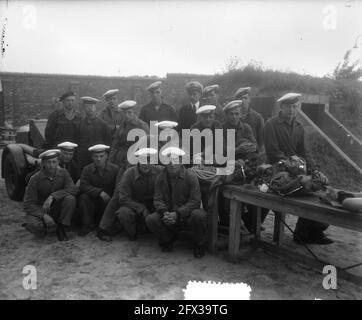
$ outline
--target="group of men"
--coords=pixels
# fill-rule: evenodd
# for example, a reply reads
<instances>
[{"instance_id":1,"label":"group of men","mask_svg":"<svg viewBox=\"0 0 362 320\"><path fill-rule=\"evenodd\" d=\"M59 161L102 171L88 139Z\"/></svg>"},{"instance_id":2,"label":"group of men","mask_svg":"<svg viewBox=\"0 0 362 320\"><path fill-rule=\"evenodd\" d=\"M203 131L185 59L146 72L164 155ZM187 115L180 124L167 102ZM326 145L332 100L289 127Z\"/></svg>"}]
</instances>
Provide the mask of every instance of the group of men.
<instances>
[{"instance_id":1,"label":"group of men","mask_svg":"<svg viewBox=\"0 0 362 320\"><path fill-rule=\"evenodd\" d=\"M306 153L303 125L295 119L300 100L300 94L287 94L279 99L281 112L264 124L264 118L250 107L251 87L239 88L228 103L221 105L218 84L204 87L197 81L188 82L185 88L190 101L177 112L172 106L165 103L162 96L162 82L156 81L147 88L152 101L142 107L138 115L136 101L129 100L118 103L118 89L108 90L103 96L107 105L100 113L95 112L98 99L90 97L81 97L84 117L75 110L75 93L67 92L60 97L63 107L53 112L49 116L45 132L46 143L40 157L42 161L40 170L31 177L25 193L24 208L26 215L25 229L39 236L44 236L53 226L60 241L68 240L66 230L74 221L80 225L79 235L84 236L96 229L99 240L110 241L120 226L127 234L130 241L135 241L145 228L155 234L163 251L172 251L174 243L180 230L188 230L191 235L194 256L200 259L205 253L207 226L207 202L201 200L207 191L198 180L197 176L181 161L186 152L178 145L161 149L148 146L134 152L138 164L128 163L127 154L132 143L126 138L132 129L141 129L149 135L151 121L156 121L160 128L191 129L225 129L232 129L235 136L235 159L247 159L252 156L257 157L264 149L269 163L273 164L290 156L297 155L312 162ZM327 244L332 242L322 233L328 226L306 219L299 219L295 230L296 240L311 243ZM166 165L151 164L150 158L159 153L169 158ZM252 231L251 219L244 219ZM208 146L204 144L200 147L203 153ZM263 218L269 211L264 208Z\"/></svg>"}]
</instances>

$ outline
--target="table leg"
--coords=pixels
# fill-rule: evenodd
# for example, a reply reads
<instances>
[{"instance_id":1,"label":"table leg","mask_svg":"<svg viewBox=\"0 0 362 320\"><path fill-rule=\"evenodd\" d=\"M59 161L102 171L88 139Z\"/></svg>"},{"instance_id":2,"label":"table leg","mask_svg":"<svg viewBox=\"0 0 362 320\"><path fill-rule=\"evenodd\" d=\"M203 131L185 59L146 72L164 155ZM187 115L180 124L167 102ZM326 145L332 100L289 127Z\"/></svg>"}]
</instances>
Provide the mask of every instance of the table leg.
<instances>
[{"instance_id":1,"label":"table leg","mask_svg":"<svg viewBox=\"0 0 362 320\"><path fill-rule=\"evenodd\" d=\"M241 218L241 214L243 206L242 203L241 203L236 200L230 200L230 211L229 234L229 259L234 262L236 261L238 256L240 243L240 232Z\"/></svg>"},{"instance_id":2,"label":"table leg","mask_svg":"<svg viewBox=\"0 0 362 320\"><path fill-rule=\"evenodd\" d=\"M218 211L216 207L214 207L209 210L208 222L209 238L208 244L209 242L209 252L213 254L214 253L216 252L217 243L218 235Z\"/></svg>"},{"instance_id":3,"label":"table leg","mask_svg":"<svg viewBox=\"0 0 362 320\"><path fill-rule=\"evenodd\" d=\"M274 222L274 228L273 241L276 242L277 246L280 246L283 240L284 232L284 226L283 222L285 221L285 213L278 212L274 212L274 217L275 215Z\"/></svg>"},{"instance_id":4,"label":"table leg","mask_svg":"<svg viewBox=\"0 0 362 320\"><path fill-rule=\"evenodd\" d=\"M256 222L256 230L255 237L258 241L260 239L261 227L261 217L262 209L261 207L257 207Z\"/></svg>"}]
</instances>

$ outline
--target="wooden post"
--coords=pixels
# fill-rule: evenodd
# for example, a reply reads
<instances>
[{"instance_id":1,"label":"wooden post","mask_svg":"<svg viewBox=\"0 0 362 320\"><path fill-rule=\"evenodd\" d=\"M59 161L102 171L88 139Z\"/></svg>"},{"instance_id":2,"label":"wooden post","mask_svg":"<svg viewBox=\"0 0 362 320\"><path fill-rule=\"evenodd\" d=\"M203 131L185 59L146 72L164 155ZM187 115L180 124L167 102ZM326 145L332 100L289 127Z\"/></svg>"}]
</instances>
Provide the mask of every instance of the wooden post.
<instances>
[{"instance_id":1,"label":"wooden post","mask_svg":"<svg viewBox=\"0 0 362 320\"><path fill-rule=\"evenodd\" d=\"M238 256L240 243L240 231L241 219L242 205L239 201L232 199L230 202L230 210L229 233L229 258L232 262L236 261Z\"/></svg>"},{"instance_id":2,"label":"wooden post","mask_svg":"<svg viewBox=\"0 0 362 320\"><path fill-rule=\"evenodd\" d=\"M216 251L218 236L218 210L217 206L213 206L212 208L209 208L208 213L208 226L209 242L208 240L209 248L209 252L213 255Z\"/></svg>"},{"instance_id":3,"label":"wooden post","mask_svg":"<svg viewBox=\"0 0 362 320\"><path fill-rule=\"evenodd\" d=\"M274 212L274 217L275 215L274 222L274 228L273 241L276 242L277 246L280 246L283 240L284 232L284 224L283 225L282 221L284 222L285 220L285 213L278 212Z\"/></svg>"},{"instance_id":4,"label":"wooden post","mask_svg":"<svg viewBox=\"0 0 362 320\"><path fill-rule=\"evenodd\" d=\"M258 241L260 239L261 227L261 216L262 208L258 206L257 208L256 221L256 228L255 237Z\"/></svg>"}]
</instances>

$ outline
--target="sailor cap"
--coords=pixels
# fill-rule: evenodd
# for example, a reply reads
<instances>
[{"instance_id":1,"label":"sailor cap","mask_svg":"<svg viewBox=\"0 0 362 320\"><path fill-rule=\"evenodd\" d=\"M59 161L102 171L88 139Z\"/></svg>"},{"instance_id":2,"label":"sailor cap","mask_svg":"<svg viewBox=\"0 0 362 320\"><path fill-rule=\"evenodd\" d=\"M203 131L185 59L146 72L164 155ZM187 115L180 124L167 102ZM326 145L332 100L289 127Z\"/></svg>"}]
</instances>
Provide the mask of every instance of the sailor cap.
<instances>
[{"instance_id":1,"label":"sailor cap","mask_svg":"<svg viewBox=\"0 0 362 320\"><path fill-rule=\"evenodd\" d=\"M161 152L162 156L173 158L177 158L185 155L187 153L181 149L177 147L170 147L166 148Z\"/></svg>"},{"instance_id":2,"label":"sailor cap","mask_svg":"<svg viewBox=\"0 0 362 320\"><path fill-rule=\"evenodd\" d=\"M149 156L157 153L157 150L153 148L142 148L140 149L135 152L135 156L142 157L147 157Z\"/></svg>"},{"instance_id":3,"label":"sailor cap","mask_svg":"<svg viewBox=\"0 0 362 320\"><path fill-rule=\"evenodd\" d=\"M61 151L58 149L49 149L51 150L47 150L43 152L39 155L39 158L43 160L50 159L58 157Z\"/></svg>"},{"instance_id":4,"label":"sailor cap","mask_svg":"<svg viewBox=\"0 0 362 320\"><path fill-rule=\"evenodd\" d=\"M123 102L118 105L118 108L122 110L126 110L132 108L136 106L137 102L132 100L127 100Z\"/></svg>"},{"instance_id":5,"label":"sailor cap","mask_svg":"<svg viewBox=\"0 0 362 320\"><path fill-rule=\"evenodd\" d=\"M276 101L282 104L293 104L298 102L301 95L302 94L296 93L287 93Z\"/></svg>"},{"instance_id":6,"label":"sailor cap","mask_svg":"<svg viewBox=\"0 0 362 320\"><path fill-rule=\"evenodd\" d=\"M217 84L213 85L211 85L204 88L203 93L204 97L205 96L214 91L218 92L219 90L219 85Z\"/></svg>"},{"instance_id":7,"label":"sailor cap","mask_svg":"<svg viewBox=\"0 0 362 320\"><path fill-rule=\"evenodd\" d=\"M205 105L201 107L196 111L196 114L205 114L213 112L216 108L216 106L214 105Z\"/></svg>"},{"instance_id":8,"label":"sailor cap","mask_svg":"<svg viewBox=\"0 0 362 320\"><path fill-rule=\"evenodd\" d=\"M190 93L191 92L195 91L199 91L201 93L203 92L203 88L202 84L196 81L190 81L192 82L188 82L185 86L186 91Z\"/></svg>"},{"instance_id":9,"label":"sailor cap","mask_svg":"<svg viewBox=\"0 0 362 320\"><path fill-rule=\"evenodd\" d=\"M89 105L93 105L99 102L99 100L88 96L83 96L85 97L81 97L82 102L85 104Z\"/></svg>"},{"instance_id":10,"label":"sailor cap","mask_svg":"<svg viewBox=\"0 0 362 320\"><path fill-rule=\"evenodd\" d=\"M103 97L108 98L109 98L117 94L119 91L118 89L112 89L110 90L109 90L103 94Z\"/></svg>"},{"instance_id":11,"label":"sailor cap","mask_svg":"<svg viewBox=\"0 0 362 320\"><path fill-rule=\"evenodd\" d=\"M165 121L158 122L154 125L156 126L160 128L160 129L173 128L177 127L178 123L177 122L165 120Z\"/></svg>"},{"instance_id":12,"label":"sailor cap","mask_svg":"<svg viewBox=\"0 0 362 320\"><path fill-rule=\"evenodd\" d=\"M94 153L103 152L109 149L110 147L106 145L102 144L97 144L95 145L94 145L88 148L88 152L89 151Z\"/></svg>"},{"instance_id":13,"label":"sailor cap","mask_svg":"<svg viewBox=\"0 0 362 320\"><path fill-rule=\"evenodd\" d=\"M240 99L244 96L248 94L250 94L251 88L252 87L242 87L244 88L240 88L234 93L233 98L235 100Z\"/></svg>"},{"instance_id":14,"label":"sailor cap","mask_svg":"<svg viewBox=\"0 0 362 320\"><path fill-rule=\"evenodd\" d=\"M75 96L76 94L72 91L68 91L64 93L64 95L63 93L59 99L59 101L63 101L64 100L68 97L71 96Z\"/></svg>"},{"instance_id":15,"label":"sailor cap","mask_svg":"<svg viewBox=\"0 0 362 320\"><path fill-rule=\"evenodd\" d=\"M231 110L237 107L240 107L243 103L243 101L241 100L233 100L228 103L223 107L223 111L225 112L229 110Z\"/></svg>"},{"instance_id":16,"label":"sailor cap","mask_svg":"<svg viewBox=\"0 0 362 320\"><path fill-rule=\"evenodd\" d=\"M152 92L159 88L162 84L162 82L161 81L157 81L155 82L154 82L148 86L147 91Z\"/></svg>"},{"instance_id":17,"label":"sailor cap","mask_svg":"<svg viewBox=\"0 0 362 320\"><path fill-rule=\"evenodd\" d=\"M58 148L65 150L72 150L79 146L78 145L74 143L70 142L66 141L68 142L64 142L57 145Z\"/></svg>"}]
</instances>

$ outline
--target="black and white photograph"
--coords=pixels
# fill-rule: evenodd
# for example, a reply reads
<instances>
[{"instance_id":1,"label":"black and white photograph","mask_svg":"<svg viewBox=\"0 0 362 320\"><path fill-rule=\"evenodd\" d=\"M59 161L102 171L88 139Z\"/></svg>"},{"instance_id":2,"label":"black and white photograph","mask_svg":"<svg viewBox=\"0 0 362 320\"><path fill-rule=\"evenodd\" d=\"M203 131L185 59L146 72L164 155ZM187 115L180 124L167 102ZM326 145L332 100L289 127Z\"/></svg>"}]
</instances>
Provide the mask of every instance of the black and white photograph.
<instances>
[{"instance_id":1,"label":"black and white photograph","mask_svg":"<svg viewBox=\"0 0 362 320\"><path fill-rule=\"evenodd\" d=\"M231 300L361 300L362 293L362 0L327 1L267 0L105 0L0 0L1 53L0 66L0 300L129 300L128 313L134 319L210 316L224 319L235 312Z\"/></svg>"}]
</instances>

